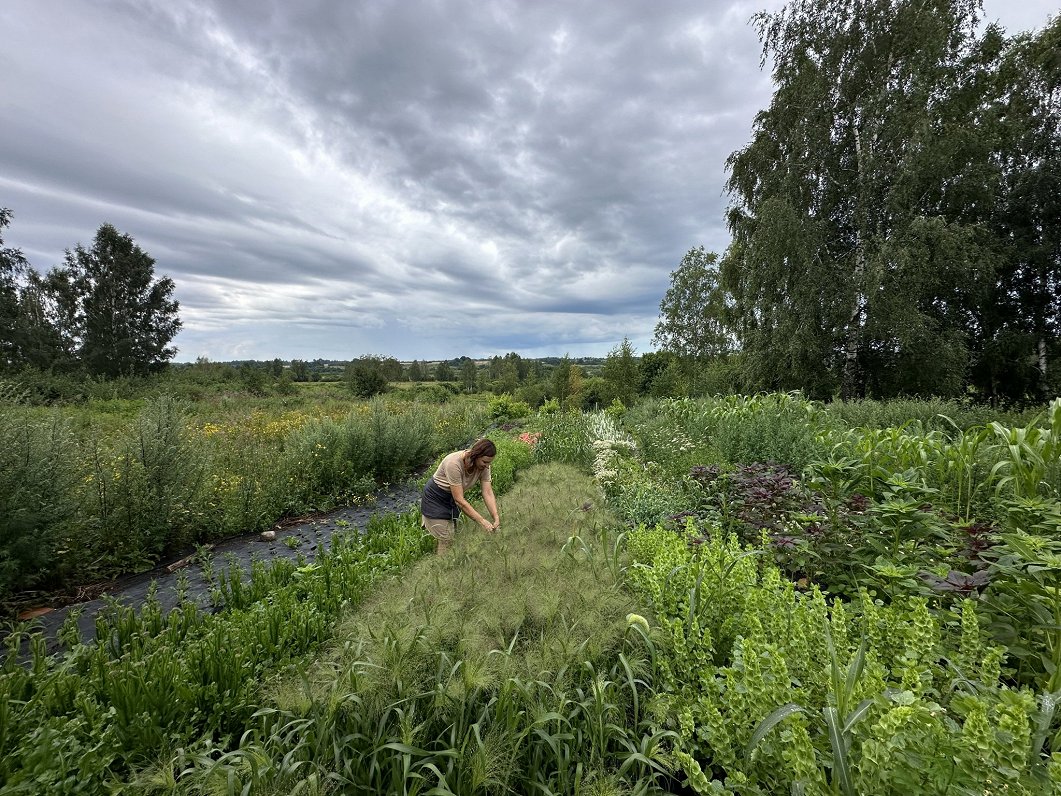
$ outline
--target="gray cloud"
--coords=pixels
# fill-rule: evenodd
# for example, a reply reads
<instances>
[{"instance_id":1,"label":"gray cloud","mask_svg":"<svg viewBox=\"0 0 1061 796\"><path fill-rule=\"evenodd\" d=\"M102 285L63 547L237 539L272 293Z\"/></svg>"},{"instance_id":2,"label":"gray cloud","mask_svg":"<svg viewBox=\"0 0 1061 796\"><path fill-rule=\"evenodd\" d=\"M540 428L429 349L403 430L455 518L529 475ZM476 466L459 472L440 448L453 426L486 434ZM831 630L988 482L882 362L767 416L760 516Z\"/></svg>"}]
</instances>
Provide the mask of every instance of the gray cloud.
<instances>
[{"instance_id":1,"label":"gray cloud","mask_svg":"<svg viewBox=\"0 0 1061 796\"><path fill-rule=\"evenodd\" d=\"M0 9L5 36L0 93L0 204L16 211L6 238L43 270L61 261L63 249L89 240L105 220L132 234L176 282L184 321L179 357L349 357L368 352L423 358L521 351L529 355L605 353L625 336L646 351L670 272L693 245L724 250L724 159L749 139L753 115L770 101L769 77L758 70L760 47L747 19L768 2L675 0L650 6L639 2L328 0L119 0L90 6L73 0L9 0ZM1014 28L1044 21L1050 7L1041 0L1022 6ZM998 0L990 0L989 18L1012 13Z\"/></svg>"}]
</instances>

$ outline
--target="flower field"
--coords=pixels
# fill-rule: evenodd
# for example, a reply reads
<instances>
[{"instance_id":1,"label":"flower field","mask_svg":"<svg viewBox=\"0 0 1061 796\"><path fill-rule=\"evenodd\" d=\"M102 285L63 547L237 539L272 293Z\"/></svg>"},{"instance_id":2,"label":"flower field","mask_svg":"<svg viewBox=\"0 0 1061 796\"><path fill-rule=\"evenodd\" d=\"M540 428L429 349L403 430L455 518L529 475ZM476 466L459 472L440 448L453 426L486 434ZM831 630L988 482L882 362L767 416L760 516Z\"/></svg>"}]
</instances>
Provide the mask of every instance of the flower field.
<instances>
[{"instance_id":1,"label":"flower field","mask_svg":"<svg viewBox=\"0 0 1061 796\"><path fill-rule=\"evenodd\" d=\"M491 432L500 449L493 471L502 514L501 533L487 536L464 524L451 555L436 559L413 514L383 518L315 560L257 566L248 581L217 571L214 612L115 609L83 643L69 628L64 655L18 661L14 635L0 681L0 793L267 794L296 793L501 794L1049 794L1061 791L1061 399L1023 425L1004 425L975 414L901 410L913 421L896 424L888 407L822 404L777 395L650 401L597 413L540 412ZM338 497L355 472L372 472L386 458L367 452L370 440L388 440L388 407L373 403L341 420L319 417L276 434L320 493ZM265 437L244 424L199 423L200 444Z\"/></svg>"}]
</instances>

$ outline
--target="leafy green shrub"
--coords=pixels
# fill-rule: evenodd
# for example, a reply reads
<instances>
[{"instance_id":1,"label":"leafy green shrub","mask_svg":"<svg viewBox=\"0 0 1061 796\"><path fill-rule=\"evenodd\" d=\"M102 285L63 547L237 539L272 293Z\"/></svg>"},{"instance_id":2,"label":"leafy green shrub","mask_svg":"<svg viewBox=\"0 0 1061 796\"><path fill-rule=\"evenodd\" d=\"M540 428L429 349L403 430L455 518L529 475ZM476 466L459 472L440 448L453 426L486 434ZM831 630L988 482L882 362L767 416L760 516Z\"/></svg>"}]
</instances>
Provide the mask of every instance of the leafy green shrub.
<instances>
[{"instance_id":1,"label":"leafy green shrub","mask_svg":"<svg viewBox=\"0 0 1061 796\"><path fill-rule=\"evenodd\" d=\"M50 566L69 527L68 520L75 507L74 490L76 479L74 441L67 423L56 413L45 419L36 419L17 409L23 392L0 382L0 600L13 592L30 587L48 577Z\"/></svg>"},{"instance_id":2,"label":"leafy green shrub","mask_svg":"<svg viewBox=\"0 0 1061 796\"><path fill-rule=\"evenodd\" d=\"M202 452L189 434L186 425L187 406L167 395L150 400L131 428L124 433L113 447L107 448L97 441L92 459L92 485L87 518L96 549L121 570L131 570L148 566L164 551L176 549L192 540L195 534L194 508L199 502L206 466Z\"/></svg>"},{"instance_id":3,"label":"leafy green shrub","mask_svg":"<svg viewBox=\"0 0 1061 796\"><path fill-rule=\"evenodd\" d=\"M627 408L619 398L614 398L609 406L603 411L616 422L620 421L624 416L626 414Z\"/></svg>"},{"instance_id":4,"label":"leafy green shrub","mask_svg":"<svg viewBox=\"0 0 1061 796\"><path fill-rule=\"evenodd\" d=\"M539 408L546 400L546 391L544 385L540 382L532 382L523 385L518 388L515 395L516 399L524 403L533 408Z\"/></svg>"},{"instance_id":5,"label":"leafy green shrub","mask_svg":"<svg viewBox=\"0 0 1061 796\"><path fill-rule=\"evenodd\" d=\"M1054 697L1009 687L1001 678L1003 652L981 628L975 603L967 600L950 612L932 613L923 599L903 598L884 606L863 595L856 604L828 600L816 589L801 593L768 562L764 550L718 534L692 538L657 528L642 528L627 535L627 550L636 565L626 569L631 586L655 608L657 646L667 718L679 730L673 753L697 793L712 793L739 786L741 793L813 792L890 794L979 791L985 784L1019 793L1042 793L1061 778L1061 755L1050 755L1049 728L1054 718Z\"/></svg>"},{"instance_id":6,"label":"leafy green shrub","mask_svg":"<svg viewBox=\"0 0 1061 796\"><path fill-rule=\"evenodd\" d=\"M409 394L414 400L429 403L435 403L440 404L444 403L454 396L452 391L448 389L449 385L445 384L429 383L418 383L411 390L403 391L403 394Z\"/></svg>"},{"instance_id":7,"label":"leafy green shrub","mask_svg":"<svg viewBox=\"0 0 1061 796\"><path fill-rule=\"evenodd\" d=\"M389 381L383 369L383 363L381 358L365 355L347 365L344 375L344 380L348 388L356 397L366 399L382 393L388 389Z\"/></svg>"},{"instance_id":8,"label":"leafy green shrub","mask_svg":"<svg viewBox=\"0 0 1061 796\"><path fill-rule=\"evenodd\" d=\"M551 415L558 414L561 410L559 399L554 398L550 398L539 405L538 413L542 415Z\"/></svg>"},{"instance_id":9,"label":"leafy green shrub","mask_svg":"<svg viewBox=\"0 0 1061 796\"><path fill-rule=\"evenodd\" d=\"M510 394L504 393L489 399L488 414L493 420L512 420L526 417L531 414L531 407L522 401L514 400Z\"/></svg>"},{"instance_id":10,"label":"leafy green shrub","mask_svg":"<svg viewBox=\"0 0 1061 796\"><path fill-rule=\"evenodd\" d=\"M530 466L535 460L533 447L527 444L502 433L493 433L487 436L494 442L497 449L497 454L491 466L492 487L497 495L508 491L514 484L516 472Z\"/></svg>"}]
</instances>

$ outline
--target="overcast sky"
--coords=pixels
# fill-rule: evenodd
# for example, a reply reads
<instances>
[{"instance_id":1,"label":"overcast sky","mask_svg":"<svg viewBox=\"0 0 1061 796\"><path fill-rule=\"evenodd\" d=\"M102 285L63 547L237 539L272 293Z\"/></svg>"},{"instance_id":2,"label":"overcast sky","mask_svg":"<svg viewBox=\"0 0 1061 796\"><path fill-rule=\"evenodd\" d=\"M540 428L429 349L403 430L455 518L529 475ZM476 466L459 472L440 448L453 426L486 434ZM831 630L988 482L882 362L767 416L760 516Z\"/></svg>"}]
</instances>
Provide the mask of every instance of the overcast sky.
<instances>
[{"instance_id":1,"label":"overcast sky","mask_svg":"<svg viewBox=\"0 0 1061 796\"><path fill-rule=\"evenodd\" d=\"M726 249L724 159L749 141L753 115L771 101L770 78L759 70L760 46L748 19L756 10L780 8L780 0L596 0L433 0L128 0L0 0L0 205L15 212L4 242L21 249L39 272L60 264L65 249L90 243L100 223L113 223L156 259L156 274L174 278L184 330L177 336L178 360L351 358L368 353L423 359L518 352L526 356L604 355L626 336L639 352L647 351L671 272L689 248ZM1012 32L1040 27L1057 8L1056 0L986 0L985 14Z\"/></svg>"}]
</instances>

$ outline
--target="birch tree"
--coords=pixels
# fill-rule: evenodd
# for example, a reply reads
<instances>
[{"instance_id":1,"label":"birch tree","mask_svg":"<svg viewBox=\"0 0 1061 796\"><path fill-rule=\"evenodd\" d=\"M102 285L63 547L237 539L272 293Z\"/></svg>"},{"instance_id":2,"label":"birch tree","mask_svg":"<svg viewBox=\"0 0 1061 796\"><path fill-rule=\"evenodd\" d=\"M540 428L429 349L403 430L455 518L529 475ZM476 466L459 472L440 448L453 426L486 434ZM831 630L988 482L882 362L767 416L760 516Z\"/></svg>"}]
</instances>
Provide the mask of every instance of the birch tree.
<instances>
[{"instance_id":1,"label":"birch tree","mask_svg":"<svg viewBox=\"0 0 1061 796\"><path fill-rule=\"evenodd\" d=\"M979 0L794 0L777 13L760 13L753 18L763 44L763 63L772 62L775 91L770 107L756 115L752 143L729 157L731 206L727 218L733 238L721 264L723 285L732 294L748 387L781 389L802 388L817 394L864 395L868 361L924 364L927 357L939 358L941 345L955 372L962 373L966 355L962 337L928 313L938 282L957 284L968 278L970 248L978 245L975 234L945 216L925 224L934 214L923 203L925 158L937 150L945 118L953 112L953 89L974 46ZM894 243L905 235L931 250L933 278L925 278L925 260L897 256ZM932 176L950 165L940 160Z\"/></svg>"}]
</instances>

